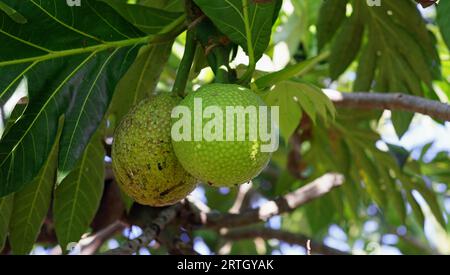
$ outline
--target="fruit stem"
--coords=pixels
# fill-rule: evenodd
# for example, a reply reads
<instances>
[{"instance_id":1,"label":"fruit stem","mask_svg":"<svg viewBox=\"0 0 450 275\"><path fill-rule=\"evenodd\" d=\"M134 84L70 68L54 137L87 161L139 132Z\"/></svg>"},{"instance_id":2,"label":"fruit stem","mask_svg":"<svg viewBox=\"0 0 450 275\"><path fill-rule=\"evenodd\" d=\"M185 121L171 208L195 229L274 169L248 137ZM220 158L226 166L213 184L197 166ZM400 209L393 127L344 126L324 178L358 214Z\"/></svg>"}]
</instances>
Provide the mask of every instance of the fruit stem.
<instances>
[{"instance_id":1,"label":"fruit stem","mask_svg":"<svg viewBox=\"0 0 450 275\"><path fill-rule=\"evenodd\" d=\"M224 52L224 49L220 48L217 48L215 52L215 57L217 65L217 68L215 74L215 82L218 83L229 83L229 71L230 69L227 61L228 61Z\"/></svg>"},{"instance_id":2,"label":"fruit stem","mask_svg":"<svg viewBox=\"0 0 450 275\"><path fill-rule=\"evenodd\" d=\"M254 49L252 32L250 24L249 7L248 0L242 0L243 12L244 21L246 38L247 38L247 52L249 59L249 65L246 72L244 74L239 80L239 84L245 85L249 83L251 80L254 72L256 68L256 63Z\"/></svg>"},{"instance_id":3,"label":"fruit stem","mask_svg":"<svg viewBox=\"0 0 450 275\"><path fill-rule=\"evenodd\" d=\"M179 67L173 88L172 92L177 94L182 97L186 96L185 95L185 91L187 83L191 69L194 59L197 46L197 43L195 39L195 35L192 30L188 30L186 34L186 43L184 53L181 61Z\"/></svg>"}]
</instances>

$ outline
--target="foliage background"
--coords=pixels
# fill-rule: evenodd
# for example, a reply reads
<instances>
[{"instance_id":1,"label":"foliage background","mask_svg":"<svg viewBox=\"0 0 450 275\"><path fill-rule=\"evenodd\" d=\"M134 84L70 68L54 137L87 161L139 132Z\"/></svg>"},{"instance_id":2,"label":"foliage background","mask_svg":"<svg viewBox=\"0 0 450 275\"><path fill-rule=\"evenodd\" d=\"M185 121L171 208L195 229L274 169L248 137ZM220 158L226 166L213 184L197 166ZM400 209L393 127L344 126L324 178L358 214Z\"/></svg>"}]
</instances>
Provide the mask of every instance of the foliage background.
<instances>
[{"instance_id":1,"label":"foliage background","mask_svg":"<svg viewBox=\"0 0 450 275\"><path fill-rule=\"evenodd\" d=\"M137 253L164 254L171 250L166 240L181 239L182 251L195 249L198 253L245 254L273 254L306 253L304 240L308 239L346 253L379 254L385 253L430 254L450 252L449 224L450 200L449 124L409 112L335 108L320 89L327 88L347 92L400 92L443 102L450 99L450 43L449 0L442 0L426 9L409 0L381 0L381 7L370 7L364 0L288 0L257 4L253 1L195 1L212 22L203 18L197 26L199 43L187 88L190 92L220 76L221 57L231 55L229 80L249 81L252 74L256 80L252 85L268 103L280 106L282 144L268 168L249 186L236 189L214 189L202 184L190 197L221 213L235 211L238 196L246 191L245 205L240 210L257 207L269 200L295 190L328 172L339 172L347 178L343 186L292 212L249 227L255 231L265 228L294 234L300 243L295 244L261 236L232 241L217 230L168 227L157 240ZM110 149L114 128L130 107L155 89L159 91L172 89L186 42L184 1L160 0L156 1L84 0L81 7L68 7L64 1L6 1L0 1L0 102L2 114L0 156L0 244L5 253L62 253L61 249L83 237L82 244L118 220L132 216L130 199L118 191L110 167ZM143 233L138 220L130 228L117 227L94 252L114 248Z\"/></svg>"}]
</instances>

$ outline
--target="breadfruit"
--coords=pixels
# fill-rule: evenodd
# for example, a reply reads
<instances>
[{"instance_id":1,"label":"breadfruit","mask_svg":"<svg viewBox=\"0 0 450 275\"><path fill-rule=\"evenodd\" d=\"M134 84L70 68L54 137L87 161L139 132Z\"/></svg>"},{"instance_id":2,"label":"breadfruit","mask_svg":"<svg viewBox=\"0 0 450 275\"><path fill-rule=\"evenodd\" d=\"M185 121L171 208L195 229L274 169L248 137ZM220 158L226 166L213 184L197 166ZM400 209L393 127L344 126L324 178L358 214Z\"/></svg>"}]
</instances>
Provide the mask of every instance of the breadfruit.
<instances>
[{"instance_id":1,"label":"breadfruit","mask_svg":"<svg viewBox=\"0 0 450 275\"><path fill-rule=\"evenodd\" d=\"M119 185L126 194L141 204L157 207L174 204L187 196L196 186L196 179L186 172L178 161L174 153L170 137L171 110L182 99L167 93L163 93L142 101L125 116L115 132L112 148L112 167Z\"/></svg>"},{"instance_id":2,"label":"breadfruit","mask_svg":"<svg viewBox=\"0 0 450 275\"><path fill-rule=\"evenodd\" d=\"M218 187L229 187L247 182L257 176L267 165L271 157L271 152L262 152L261 147L263 143L259 134L253 141L249 135L249 124L257 122L250 120L249 116L244 120L238 120L236 116L244 115L243 110L250 106L254 106L257 111L257 118L259 114L259 107L266 105L257 95L248 89L232 84L210 84L202 87L198 90L189 94L182 100L178 106L189 110L190 114L188 115L180 109L179 114L172 114L172 142L175 153L185 170L203 182ZM233 128L230 128L227 109L240 107L232 120L235 124ZM239 126L243 126L245 130L245 140L239 140L237 133ZM212 133L216 138L202 136L200 140L195 138L195 131L206 134ZM198 116L199 99L201 99L202 113L199 124ZM235 135L231 142L226 133ZM184 129L189 124L192 129ZM222 110L222 115L219 114L218 110ZM186 117L190 122L186 123ZM215 124L214 128L209 124ZM183 120L185 124L182 128ZM212 111L215 107L216 112Z\"/></svg>"}]
</instances>

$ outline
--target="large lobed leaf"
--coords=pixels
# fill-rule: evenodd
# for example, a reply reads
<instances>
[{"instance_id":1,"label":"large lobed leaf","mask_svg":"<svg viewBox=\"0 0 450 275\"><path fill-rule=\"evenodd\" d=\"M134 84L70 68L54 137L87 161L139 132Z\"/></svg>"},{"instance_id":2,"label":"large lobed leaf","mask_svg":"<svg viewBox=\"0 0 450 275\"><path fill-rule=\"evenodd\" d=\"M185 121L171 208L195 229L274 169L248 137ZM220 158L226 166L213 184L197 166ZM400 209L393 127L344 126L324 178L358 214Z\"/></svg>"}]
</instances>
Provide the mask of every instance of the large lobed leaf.
<instances>
[{"instance_id":1,"label":"large lobed leaf","mask_svg":"<svg viewBox=\"0 0 450 275\"><path fill-rule=\"evenodd\" d=\"M4 2L27 19L27 24L18 24L5 13L0 12L0 39L2 43L0 50L0 104L6 102L22 80L26 79L28 87L28 106L23 114L4 136L0 142L0 197L19 190L31 181L38 173L48 157L56 136L58 120L61 115L65 116L58 156L58 171L61 179L72 170L85 149L87 143L101 121L112 97L115 85L134 59L138 48L136 44L148 41L141 32L121 17L110 6L98 1L86 0L81 7L68 7L64 1L17 1L9 0Z\"/></svg>"},{"instance_id":2,"label":"large lobed leaf","mask_svg":"<svg viewBox=\"0 0 450 275\"><path fill-rule=\"evenodd\" d=\"M342 27L340 28L332 45L330 59L330 75L334 80L345 71L347 67L351 64L358 54L362 42L364 30L364 26L362 23L362 15L360 9L355 9L352 15L349 19L344 21Z\"/></svg>"},{"instance_id":3,"label":"large lobed leaf","mask_svg":"<svg viewBox=\"0 0 450 275\"><path fill-rule=\"evenodd\" d=\"M407 205L409 205L413 215L418 224L423 228L424 224L424 201L441 226L445 227L446 223L444 219L442 207L439 203L438 194L433 190L431 181L424 174L436 180L440 178L434 178L430 168L435 165L428 163L419 165L417 161L399 156L400 148L394 148L390 146L391 152L384 152L378 149L375 145L380 139L377 133L371 129L368 118L377 115L368 113L366 115L356 114L352 111L346 112L342 110L330 128L315 127L312 134L311 147L303 156L307 163L315 163L313 170L314 175L319 175L329 171L337 171L345 175L346 181L342 187L344 207L352 211L343 213L345 219L360 218L361 207L367 207L369 203L375 202L391 224L402 225L408 225L411 220L407 213ZM448 157L445 153L439 163L440 167L444 163L448 163ZM395 213L394 217L387 213Z\"/></svg>"},{"instance_id":4,"label":"large lobed leaf","mask_svg":"<svg viewBox=\"0 0 450 275\"><path fill-rule=\"evenodd\" d=\"M116 99L110 112L119 118L138 100L153 90L170 52L173 40L144 46L134 64L130 67L142 44L150 38L123 19L109 6L97 0L83 1L82 8L70 8L64 3L53 5L53 1L28 1L18 4L7 2L8 7L27 18L33 25L24 24L18 25L13 18L9 19L11 12L5 14L0 11L0 16L6 23L0 28L0 36L8 47L0 49L0 93L0 103L18 101L16 89L19 83L27 87L27 105L20 104L5 116L5 134L0 143L1 174L0 185L0 196L14 192L16 194L1 198L0 242L2 246L8 233L12 250L14 254L25 254L30 251L37 237L50 205L54 184L58 183L53 199L53 215L58 239L64 250L70 242L78 241L83 233L88 232L88 227L97 210L102 195L104 176L104 152L101 132L97 130L114 94ZM54 40L45 39L44 31L56 34ZM36 30L35 26L46 25L47 29ZM11 51L12 45L21 49L16 52ZM160 22L148 22L150 28ZM159 25L163 33L167 25ZM55 180L58 171L59 181ZM91 138L96 130L97 134Z\"/></svg>"},{"instance_id":5,"label":"large lobed leaf","mask_svg":"<svg viewBox=\"0 0 450 275\"><path fill-rule=\"evenodd\" d=\"M346 17L346 7L349 0L329 0L323 2L319 12L319 16L317 24L317 34L318 46L319 50L323 48L325 44L331 40L335 33L339 28L342 22ZM329 15L333 14L333 16Z\"/></svg>"},{"instance_id":6,"label":"large lobed leaf","mask_svg":"<svg viewBox=\"0 0 450 275\"><path fill-rule=\"evenodd\" d=\"M440 60L434 42L434 38L427 28L424 20L412 1L407 0L387 1L379 6L368 6L362 1L352 0L353 13L343 20L329 18L334 16L332 8L338 9L338 13L341 17L344 8L342 2L339 7L337 2L333 1L324 2L318 24L319 30L318 36L320 45L332 40L329 38L335 36L331 43L330 68L330 76L335 80L358 58L358 67L353 89L356 91L365 91L376 90L382 92L400 92L437 99L437 95L433 91L432 81L441 77L440 66ZM401 137L406 132L413 117L411 113L394 111L392 118L397 135ZM447 19L441 16L441 23ZM324 39L325 34L330 36Z\"/></svg>"},{"instance_id":7,"label":"large lobed leaf","mask_svg":"<svg viewBox=\"0 0 450 275\"><path fill-rule=\"evenodd\" d=\"M279 124L281 134L285 141L287 142L298 126L303 112L305 112L311 119L315 123L318 115L325 119L334 118L335 112L334 106L328 98L322 92L319 88L308 83L293 81L284 81L275 85L268 93L264 95L264 99L269 106L279 106Z\"/></svg>"}]
</instances>

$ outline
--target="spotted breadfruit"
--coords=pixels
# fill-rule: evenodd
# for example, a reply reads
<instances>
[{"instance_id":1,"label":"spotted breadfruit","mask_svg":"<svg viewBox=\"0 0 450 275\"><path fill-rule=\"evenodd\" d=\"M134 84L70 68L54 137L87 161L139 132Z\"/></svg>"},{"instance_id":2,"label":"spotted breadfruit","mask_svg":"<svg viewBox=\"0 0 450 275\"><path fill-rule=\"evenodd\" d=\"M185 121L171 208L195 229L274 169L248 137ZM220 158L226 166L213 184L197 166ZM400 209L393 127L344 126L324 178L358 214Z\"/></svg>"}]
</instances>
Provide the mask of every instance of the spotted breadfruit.
<instances>
[{"instance_id":1,"label":"spotted breadfruit","mask_svg":"<svg viewBox=\"0 0 450 275\"><path fill-rule=\"evenodd\" d=\"M119 184L125 193L141 204L159 207L173 204L186 197L196 187L196 180L184 170L175 156L171 142L170 130L171 110L181 99L167 93L163 93L145 100L132 109L124 118L116 130L112 150L112 167Z\"/></svg>"}]
</instances>

